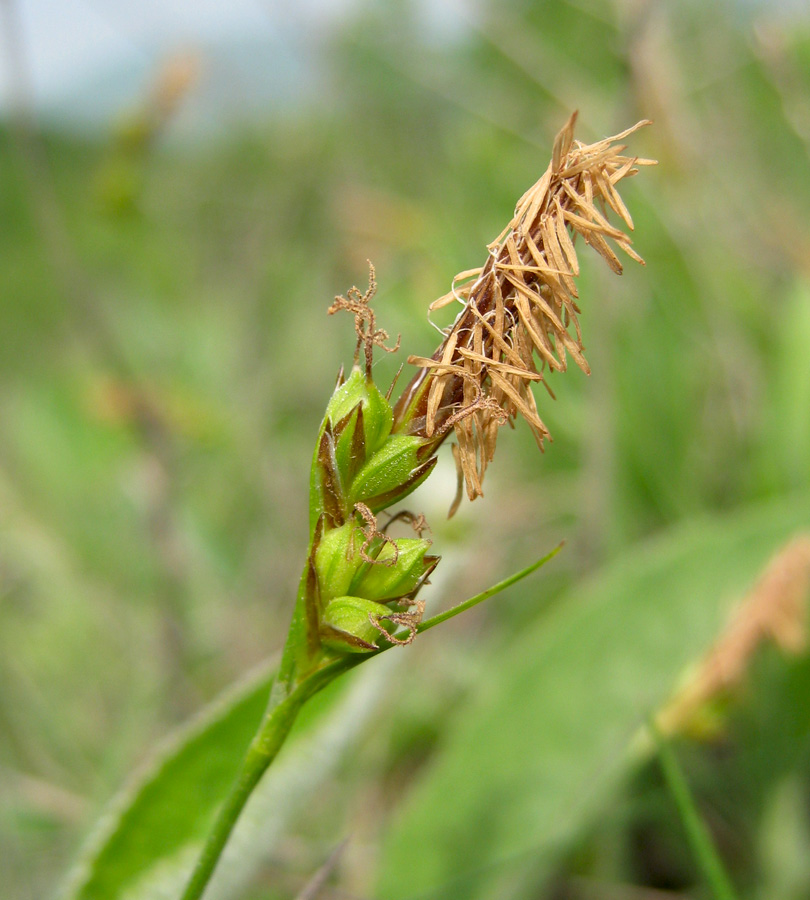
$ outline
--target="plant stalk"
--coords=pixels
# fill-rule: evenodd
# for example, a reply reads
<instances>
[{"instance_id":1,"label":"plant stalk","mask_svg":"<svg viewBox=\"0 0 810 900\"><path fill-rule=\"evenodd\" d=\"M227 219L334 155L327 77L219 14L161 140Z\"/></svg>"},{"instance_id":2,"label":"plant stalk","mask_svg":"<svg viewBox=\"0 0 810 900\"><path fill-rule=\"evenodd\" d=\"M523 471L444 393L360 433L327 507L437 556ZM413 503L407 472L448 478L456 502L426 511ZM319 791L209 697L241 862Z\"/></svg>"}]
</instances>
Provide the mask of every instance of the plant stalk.
<instances>
[{"instance_id":1,"label":"plant stalk","mask_svg":"<svg viewBox=\"0 0 810 900\"><path fill-rule=\"evenodd\" d=\"M209 883L226 844L251 794L283 745L304 703L342 673L357 664L360 659L336 660L309 675L289 692L277 681L272 691L269 705L261 724L246 753L238 776L209 833L191 876L180 900L199 900Z\"/></svg>"},{"instance_id":2,"label":"plant stalk","mask_svg":"<svg viewBox=\"0 0 810 900\"><path fill-rule=\"evenodd\" d=\"M304 703L338 677L366 660L390 649L395 643L385 643L372 653L348 655L332 661L314 670L292 686L289 679L294 679L295 663L288 644L278 677L273 686L268 707L261 724L247 751L238 776L209 833L181 900L200 900L212 876L226 844L251 794L283 745ZM531 574L557 554L562 544L544 557L485 591L421 623L416 629L420 633L446 621L500 592Z\"/></svg>"}]
</instances>

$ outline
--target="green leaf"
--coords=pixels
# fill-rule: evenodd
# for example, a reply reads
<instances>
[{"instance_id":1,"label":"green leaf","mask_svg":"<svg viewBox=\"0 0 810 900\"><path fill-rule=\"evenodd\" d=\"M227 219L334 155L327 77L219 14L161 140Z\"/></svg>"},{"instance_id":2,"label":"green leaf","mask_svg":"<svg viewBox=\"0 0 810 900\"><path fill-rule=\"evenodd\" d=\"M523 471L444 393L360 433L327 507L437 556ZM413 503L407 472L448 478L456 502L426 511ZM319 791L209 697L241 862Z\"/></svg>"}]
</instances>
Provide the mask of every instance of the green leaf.
<instances>
[{"instance_id":1,"label":"green leaf","mask_svg":"<svg viewBox=\"0 0 810 900\"><path fill-rule=\"evenodd\" d=\"M757 508L741 517L696 520L632 551L577 589L548 616L534 623L513 647L481 663L479 687L471 703L448 728L446 742L411 794L386 841L382 855L377 896L392 900L402 898L509 897L519 895L521 876L540 877L577 832L602 805L633 756L627 751L647 716L666 699L686 665L706 651L735 602L749 588L773 551L793 533L810 525L810 503Z\"/></svg>"},{"instance_id":2,"label":"green leaf","mask_svg":"<svg viewBox=\"0 0 810 900\"><path fill-rule=\"evenodd\" d=\"M125 895L129 897L160 896L155 890L132 892L134 886L160 869L160 879L167 880L171 870L187 872L219 804L235 777L245 749L256 730L266 706L272 677L271 670L266 667L229 691L168 740L156 759L124 789L98 824L59 897L63 900L114 900Z\"/></svg>"}]
</instances>

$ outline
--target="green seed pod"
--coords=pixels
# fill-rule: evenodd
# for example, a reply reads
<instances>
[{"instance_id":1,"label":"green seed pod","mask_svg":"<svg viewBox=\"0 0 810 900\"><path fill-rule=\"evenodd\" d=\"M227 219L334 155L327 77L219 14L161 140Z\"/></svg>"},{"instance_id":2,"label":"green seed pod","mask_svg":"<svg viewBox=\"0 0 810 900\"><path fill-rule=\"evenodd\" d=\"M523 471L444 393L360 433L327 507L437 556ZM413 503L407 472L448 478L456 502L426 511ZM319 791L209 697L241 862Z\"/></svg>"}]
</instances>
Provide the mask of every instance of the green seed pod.
<instances>
[{"instance_id":1,"label":"green seed pod","mask_svg":"<svg viewBox=\"0 0 810 900\"><path fill-rule=\"evenodd\" d=\"M322 618L320 633L322 642L330 649L346 653L363 653L378 649L375 641L380 635L380 629L373 624L369 616L379 619L391 613L387 607L368 599L352 596L342 596L334 599L327 605Z\"/></svg>"},{"instance_id":2,"label":"green seed pod","mask_svg":"<svg viewBox=\"0 0 810 900\"><path fill-rule=\"evenodd\" d=\"M365 503L374 513L402 499L427 477L436 461L435 457L424 461L419 454L426 442L420 436L392 435L358 472L351 485L349 500L352 506L359 502Z\"/></svg>"},{"instance_id":3,"label":"green seed pod","mask_svg":"<svg viewBox=\"0 0 810 900\"><path fill-rule=\"evenodd\" d=\"M326 600L349 593L351 584L363 562L358 552L365 538L355 520L340 527L326 531L320 539L315 554L315 566L318 577L321 598Z\"/></svg>"},{"instance_id":4,"label":"green seed pod","mask_svg":"<svg viewBox=\"0 0 810 900\"><path fill-rule=\"evenodd\" d=\"M435 566L438 558L424 556L432 542L428 540L403 538L396 541L397 550L395 563L391 564L395 556L394 546L387 542L382 546L374 564L366 564L357 574L351 585L351 592L373 601L386 601L407 595L416 589L421 581Z\"/></svg>"},{"instance_id":5,"label":"green seed pod","mask_svg":"<svg viewBox=\"0 0 810 900\"><path fill-rule=\"evenodd\" d=\"M366 375L355 366L348 380L336 389L330 401L321 429L312 466L310 485L310 527L314 527L320 515L324 514L330 527L343 525L354 506L348 496L352 482L373 454L385 444L391 430L393 414L390 404Z\"/></svg>"},{"instance_id":6,"label":"green seed pod","mask_svg":"<svg viewBox=\"0 0 810 900\"><path fill-rule=\"evenodd\" d=\"M327 407L326 416L337 432L339 423L352 413L359 403L362 407L362 421L366 458L370 458L373 453L380 448L390 433L393 421L393 412L389 403L370 378L355 366L346 382L336 389Z\"/></svg>"}]
</instances>

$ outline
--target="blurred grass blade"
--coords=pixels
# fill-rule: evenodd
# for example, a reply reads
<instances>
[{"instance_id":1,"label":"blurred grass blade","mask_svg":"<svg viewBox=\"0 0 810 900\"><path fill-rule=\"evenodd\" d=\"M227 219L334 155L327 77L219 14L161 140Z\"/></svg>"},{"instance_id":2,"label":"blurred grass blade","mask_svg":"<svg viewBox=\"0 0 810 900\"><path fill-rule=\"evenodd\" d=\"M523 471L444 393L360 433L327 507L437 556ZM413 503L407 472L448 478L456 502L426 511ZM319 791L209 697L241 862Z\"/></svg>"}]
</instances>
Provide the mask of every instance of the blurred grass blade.
<instances>
[{"instance_id":1,"label":"blurred grass blade","mask_svg":"<svg viewBox=\"0 0 810 900\"><path fill-rule=\"evenodd\" d=\"M326 882L339 863L349 839L344 839L332 852L325 862L295 898L295 900L315 900L320 893Z\"/></svg>"},{"instance_id":2,"label":"blurred grass blade","mask_svg":"<svg viewBox=\"0 0 810 900\"><path fill-rule=\"evenodd\" d=\"M773 551L810 520L810 505L804 502L772 505L730 518L699 518L625 554L533 624L507 650L479 663L480 690L471 692L474 701L451 722L440 753L423 773L390 831L381 858L378 895L388 899L513 897L521 878L542 879L561 852L601 806L629 764L631 738L667 697L686 666L705 652L726 619L730 606L744 595Z\"/></svg>"},{"instance_id":3,"label":"blurred grass blade","mask_svg":"<svg viewBox=\"0 0 810 900\"><path fill-rule=\"evenodd\" d=\"M676 806L689 843L707 884L710 888L715 900L737 900L734 890L707 827L701 818L682 770L675 754L669 743L650 720L649 728L657 750L660 764L670 794Z\"/></svg>"}]
</instances>

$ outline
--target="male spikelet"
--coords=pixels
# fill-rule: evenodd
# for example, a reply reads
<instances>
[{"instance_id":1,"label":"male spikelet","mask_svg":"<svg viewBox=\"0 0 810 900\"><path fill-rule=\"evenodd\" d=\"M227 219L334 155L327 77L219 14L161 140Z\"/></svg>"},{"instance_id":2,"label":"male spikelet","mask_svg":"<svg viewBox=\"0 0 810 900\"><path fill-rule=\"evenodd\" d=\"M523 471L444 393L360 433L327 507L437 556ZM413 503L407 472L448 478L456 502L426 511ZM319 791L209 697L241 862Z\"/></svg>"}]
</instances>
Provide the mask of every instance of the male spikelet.
<instances>
[{"instance_id":1,"label":"male spikelet","mask_svg":"<svg viewBox=\"0 0 810 900\"><path fill-rule=\"evenodd\" d=\"M541 178L520 198L511 221L490 246L485 266L458 274L449 293L432 304L431 310L456 301L464 306L432 358L410 356L408 362L423 368L400 397L395 409L394 429L441 442L452 429L458 442L457 459L471 500L481 495L484 472L493 457L498 427L519 414L527 421L541 447L549 432L539 415L531 389L532 382L545 383L544 370L566 371L568 355L588 374L579 320L578 293L575 278L580 270L574 243L578 235L598 252L618 275L623 268L610 242L641 264L626 233L608 222L607 209L613 210L632 231L633 221L616 188L617 183L656 161L622 155L626 147L618 142L650 122L642 121L616 136L588 145L574 139L575 112L555 139L551 163Z\"/></svg>"}]
</instances>

